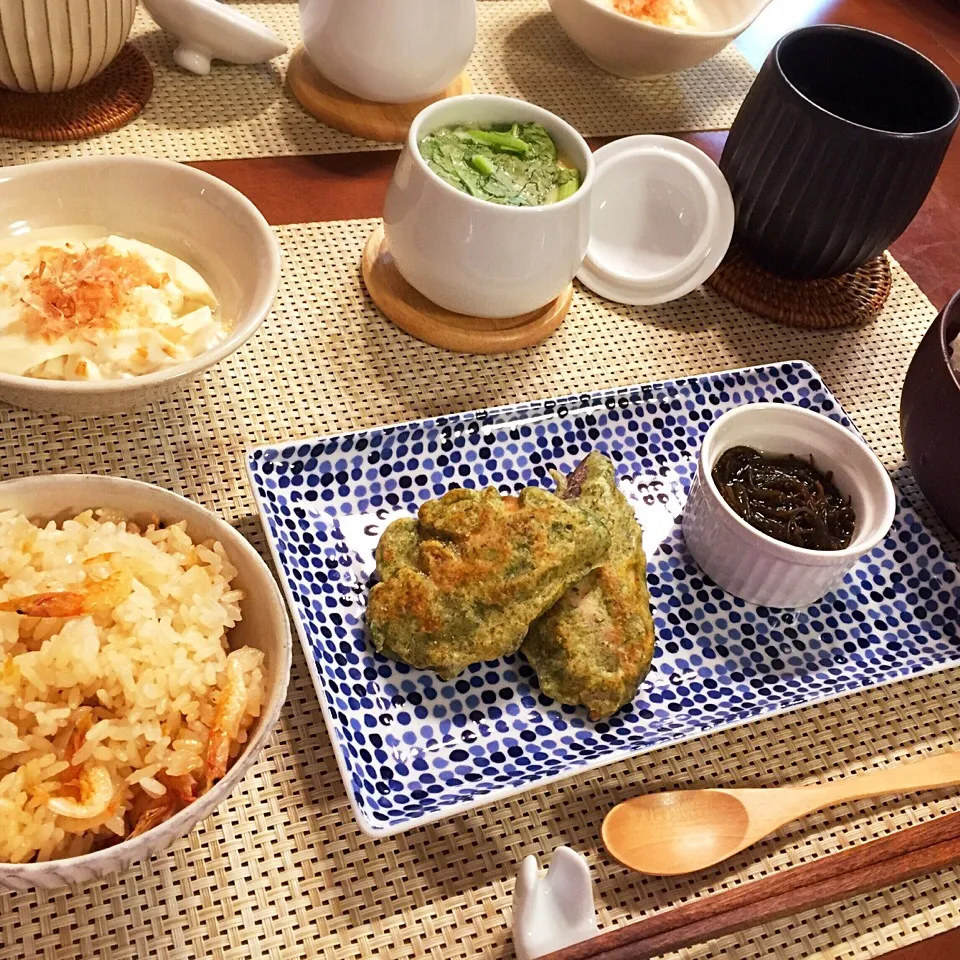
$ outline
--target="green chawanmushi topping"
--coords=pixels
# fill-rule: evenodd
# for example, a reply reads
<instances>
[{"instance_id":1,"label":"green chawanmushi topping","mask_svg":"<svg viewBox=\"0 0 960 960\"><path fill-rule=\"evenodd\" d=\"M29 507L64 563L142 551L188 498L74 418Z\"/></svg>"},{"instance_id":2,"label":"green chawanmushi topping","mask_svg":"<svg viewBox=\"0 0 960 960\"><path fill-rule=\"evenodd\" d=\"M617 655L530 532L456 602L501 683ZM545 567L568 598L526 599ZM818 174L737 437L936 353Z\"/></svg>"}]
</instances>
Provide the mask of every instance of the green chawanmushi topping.
<instances>
[{"instance_id":1,"label":"green chawanmushi topping","mask_svg":"<svg viewBox=\"0 0 960 960\"><path fill-rule=\"evenodd\" d=\"M750 447L738 446L725 450L713 468L712 477L725 501L746 522L776 540L799 547L817 550L839 550L849 546L853 536L856 519L848 498L844 498L832 481L832 473L823 473L816 468L812 456L807 461L791 455L766 455Z\"/></svg>"},{"instance_id":2,"label":"green chawanmushi topping","mask_svg":"<svg viewBox=\"0 0 960 960\"><path fill-rule=\"evenodd\" d=\"M536 122L480 128L467 126L443 127L429 134L419 142L420 152L432 171L452 186L475 197L499 204L518 206L538 206L554 203L573 195L580 186L580 173L558 158L556 146L547 131Z\"/></svg>"}]
</instances>

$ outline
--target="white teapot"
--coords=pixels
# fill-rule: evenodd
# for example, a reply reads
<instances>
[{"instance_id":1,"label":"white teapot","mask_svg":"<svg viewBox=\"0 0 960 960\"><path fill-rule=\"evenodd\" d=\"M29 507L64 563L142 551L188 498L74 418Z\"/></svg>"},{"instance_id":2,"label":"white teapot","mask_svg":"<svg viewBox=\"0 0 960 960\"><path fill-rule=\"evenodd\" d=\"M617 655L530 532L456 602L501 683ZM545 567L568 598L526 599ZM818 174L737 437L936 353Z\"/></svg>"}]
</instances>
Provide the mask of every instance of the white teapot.
<instances>
[{"instance_id":1,"label":"white teapot","mask_svg":"<svg viewBox=\"0 0 960 960\"><path fill-rule=\"evenodd\" d=\"M382 103L411 103L436 96L452 83L465 67L472 53L476 36L476 0L298 0L304 47L319 72L335 85L359 98Z\"/></svg>"}]
</instances>

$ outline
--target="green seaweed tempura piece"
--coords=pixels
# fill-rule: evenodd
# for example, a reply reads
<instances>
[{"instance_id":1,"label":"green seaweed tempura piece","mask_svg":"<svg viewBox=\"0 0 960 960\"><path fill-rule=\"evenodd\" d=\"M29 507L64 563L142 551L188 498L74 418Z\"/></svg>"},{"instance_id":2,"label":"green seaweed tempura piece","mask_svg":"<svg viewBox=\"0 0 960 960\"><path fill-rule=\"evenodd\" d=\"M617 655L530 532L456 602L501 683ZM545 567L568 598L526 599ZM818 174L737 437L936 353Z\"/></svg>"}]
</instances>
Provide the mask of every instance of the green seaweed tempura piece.
<instances>
[{"instance_id":1,"label":"green seaweed tempura piece","mask_svg":"<svg viewBox=\"0 0 960 960\"><path fill-rule=\"evenodd\" d=\"M537 122L477 128L465 125L441 128L421 139L418 148L431 170L452 186L475 197L499 204L518 206L540 206L560 201L573 195L580 187L580 173L559 160L555 143L545 129Z\"/></svg>"}]
</instances>

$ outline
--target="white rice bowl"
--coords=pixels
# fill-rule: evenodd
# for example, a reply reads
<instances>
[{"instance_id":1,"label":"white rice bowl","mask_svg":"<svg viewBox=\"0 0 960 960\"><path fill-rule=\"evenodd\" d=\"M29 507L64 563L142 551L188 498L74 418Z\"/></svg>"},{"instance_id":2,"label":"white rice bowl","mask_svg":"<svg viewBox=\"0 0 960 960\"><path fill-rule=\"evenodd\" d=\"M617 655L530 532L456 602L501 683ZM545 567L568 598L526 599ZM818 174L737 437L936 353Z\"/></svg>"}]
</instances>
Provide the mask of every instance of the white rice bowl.
<instances>
[{"instance_id":1,"label":"white rice bowl","mask_svg":"<svg viewBox=\"0 0 960 960\"><path fill-rule=\"evenodd\" d=\"M165 847L209 812L232 790L270 734L285 699L291 651L288 621L276 584L262 560L237 532L198 506L145 483L101 477L66 476L0 483L0 606L59 615L39 617L0 611L0 843L0 889L51 887L101 876ZM37 501L49 504L44 515L73 518L43 525L30 522ZM126 510L84 510L95 503L117 503ZM63 602L84 607L64 617ZM151 530L141 518L166 519ZM136 516L141 526L127 526L122 517ZM212 729L220 748L211 754Z\"/></svg>"},{"instance_id":2,"label":"white rice bowl","mask_svg":"<svg viewBox=\"0 0 960 960\"><path fill-rule=\"evenodd\" d=\"M183 524L140 531L108 512L87 512L74 519L40 528L15 511L0 511L0 602L51 592L80 599L91 583L110 583L109 577L133 578L108 608L67 618L21 616L15 612L0 612L0 817L0 862L22 862L83 854L106 841L127 836L139 820L135 804L167 803L169 788L156 776L202 778L218 698L227 681L227 633L240 619L240 592L230 588L236 573L219 542L194 545ZM263 688L262 652L244 647L229 654L238 664L245 688L235 737L229 751L235 758L261 708ZM100 798L82 795L90 779L103 787Z\"/></svg>"}]
</instances>

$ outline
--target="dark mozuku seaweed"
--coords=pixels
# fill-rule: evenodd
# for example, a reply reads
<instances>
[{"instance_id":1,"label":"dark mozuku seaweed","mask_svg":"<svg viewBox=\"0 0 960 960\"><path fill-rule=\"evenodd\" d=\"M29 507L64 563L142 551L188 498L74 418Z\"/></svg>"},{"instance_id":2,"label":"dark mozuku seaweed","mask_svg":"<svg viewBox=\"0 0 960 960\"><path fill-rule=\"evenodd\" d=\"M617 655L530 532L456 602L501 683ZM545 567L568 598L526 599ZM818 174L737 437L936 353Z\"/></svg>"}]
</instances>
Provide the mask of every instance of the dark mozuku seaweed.
<instances>
[{"instance_id":1,"label":"dark mozuku seaweed","mask_svg":"<svg viewBox=\"0 0 960 960\"><path fill-rule=\"evenodd\" d=\"M844 498L834 484L831 473L824 474L816 468L812 457L806 460L790 455L766 455L750 447L738 446L726 450L719 458L712 472L713 479L725 501L746 522L776 540L799 547L817 550L838 550L849 546L853 536L856 518L848 497Z\"/></svg>"}]
</instances>

